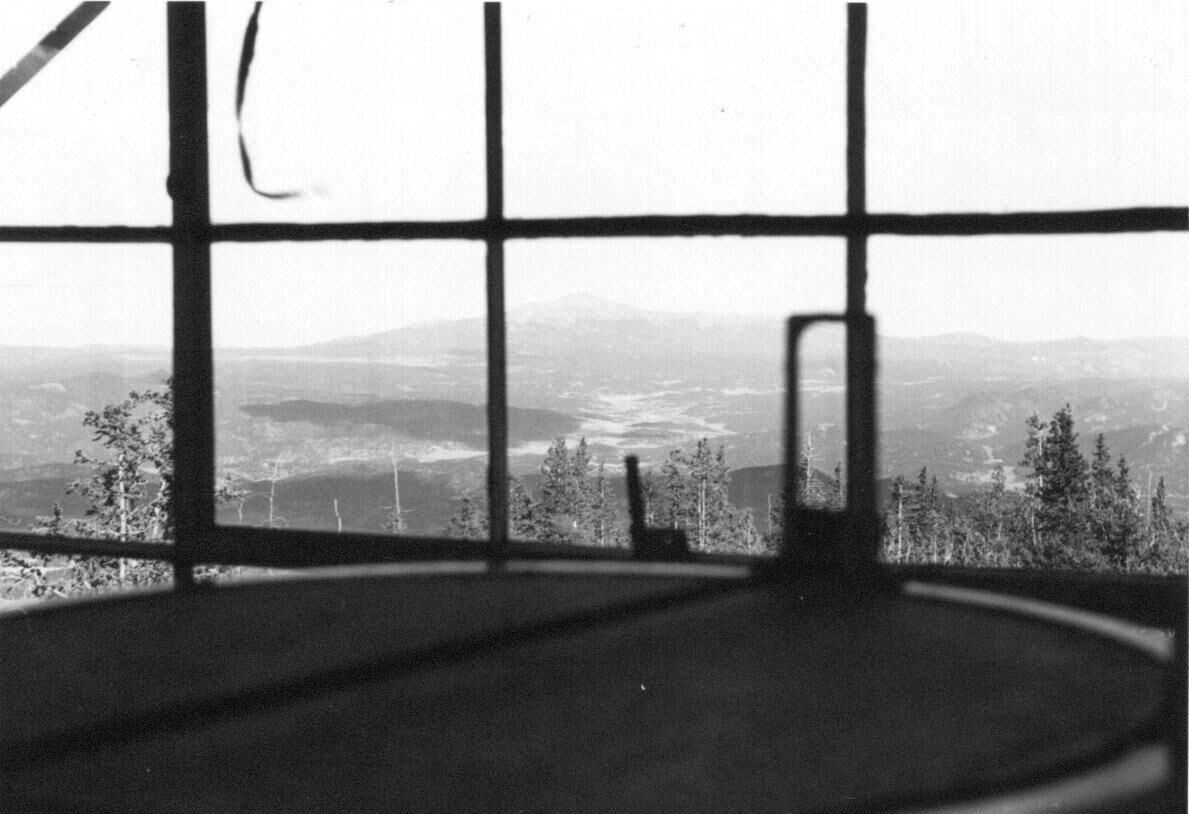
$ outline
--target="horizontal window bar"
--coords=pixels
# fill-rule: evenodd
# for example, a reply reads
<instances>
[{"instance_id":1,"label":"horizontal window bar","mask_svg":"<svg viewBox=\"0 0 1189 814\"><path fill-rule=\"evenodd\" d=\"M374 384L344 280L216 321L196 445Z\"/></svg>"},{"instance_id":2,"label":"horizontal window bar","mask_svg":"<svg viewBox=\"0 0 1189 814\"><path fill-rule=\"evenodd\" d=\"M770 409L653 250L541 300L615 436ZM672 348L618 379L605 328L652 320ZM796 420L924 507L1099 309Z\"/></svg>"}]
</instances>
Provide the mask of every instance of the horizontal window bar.
<instances>
[{"instance_id":1,"label":"horizontal window bar","mask_svg":"<svg viewBox=\"0 0 1189 814\"><path fill-rule=\"evenodd\" d=\"M34 226L0 226L0 242L60 243L171 243L171 226L38 226Z\"/></svg>"},{"instance_id":2,"label":"horizontal window bar","mask_svg":"<svg viewBox=\"0 0 1189 814\"><path fill-rule=\"evenodd\" d=\"M1084 211L1048 212L830 215L662 215L494 220L313 223L248 223L211 225L208 238L217 242L457 239L474 240L582 237L731 235L748 236L845 236L855 234L956 235L1003 234L1068 234L1189 230L1189 207L1143 207ZM87 226L0 226L0 242L170 242L170 227Z\"/></svg>"},{"instance_id":3,"label":"horizontal window bar","mask_svg":"<svg viewBox=\"0 0 1189 814\"><path fill-rule=\"evenodd\" d=\"M219 527L213 538L198 542L191 551L195 563L295 568L317 566L458 560L485 560L489 554L490 541L418 537L405 537L281 529L262 529L242 527ZM173 545L73 538L57 538L33 534L0 532L0 548L63 556L111 557L171 561L177 551ZM532 561L632 561L630 549L548 544L512 540L506 549L509 559ZM771 558L730 555L699 554L692 557L694 562L728 565L746 565L764 562Z\"/></svg>"},{"instance_id":4,"label":"horizontal window bar","mask_svg":"<svg viewBox=\"0 0 1189 814\"><path fill-rule=\"evenodd\" d=\"M662 215L480 221L316 224L232 224L212 226L212 241L239 241L350 239L413 239L429 238L490 239L643 236L843 236L857 234L967 235L1008 233L1043 234L1114 232L1175 231L1189 230L1189 208L1168 207L1059 212L829 215L813 216L739 215Z\"/></svg>"},{"instance_id":5,"label":"horizontal window bar","mask_svg":"<svg viewBox=\"0 0 1189 814\"><path fill-rule=\"evenodd\" d=\"M106 539L69 538L18 532L1 532L0 537L0 548L8 550L18 550L51 555L99 557L111 557L171 561L175 555L175 547L168 543L124 542Z\"/></svg>"},{"instance_id":6,"label":"horizontal window bar","mask_svg":"<svg viewBox=\"0 0 1189 814\"><path fill-rule=\"evenodd\" d=\"M926 214L921 215L899 214L875 214L867 216L866 233L882 234L956 236L990 234L1064 234L1169 231L1189 231L1189 207L1146 208L1077 211L998 213Z\"/></svg>"},{"instance_id":7,"label":"horizontal window bar","mask_svg":"<svg viewBox=\"0 0 1189 814\"><path fill-rule=\"evenodd\" d=\"M220 527L214 537L197 544L194 550L195 562L282 567L294 567L411 561L486 559L490 553L490 543L487 539L471 540L419 537L402 537L317 531L265 529L246 527ZM627 561L633 558L629 549L547 544L512 540L505 549L508 559L545 560ZM746 564L753 558L734 556L708 555L695 558L699 562Z\"/></svg>"}]
</instances>

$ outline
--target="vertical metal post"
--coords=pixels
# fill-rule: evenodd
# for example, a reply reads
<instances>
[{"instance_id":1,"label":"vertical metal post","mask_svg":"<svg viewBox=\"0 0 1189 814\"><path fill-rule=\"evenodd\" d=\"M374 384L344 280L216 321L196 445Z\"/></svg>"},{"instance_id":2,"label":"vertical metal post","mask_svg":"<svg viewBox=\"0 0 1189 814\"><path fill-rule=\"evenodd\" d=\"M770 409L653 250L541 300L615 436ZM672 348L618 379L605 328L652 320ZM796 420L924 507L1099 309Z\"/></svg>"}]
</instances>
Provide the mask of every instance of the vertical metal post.
<instances>
[{"instance_id":1,"label":"vertical metal post","mask_svg":"<svg viewBox=\"0 0 1189 814\"><path fill-rule=\"evenodd\" d=\"M867 250L865 145L866 141L865 91L867 7L864 3L848 4L847 69L847 213L852 224L847 237L847 364L848 376L847 399L847 508L849 520L847 534L859 560L874 561L878 555L879 535L877 504L875 491L877 435L876 425L875 338L873 325L866 315Z\"/></svg>"},{"instance_id":2,"label":"vertical metal post","mask_svg":"<svg viewBox=\"0 0 1189 814\"><path fill-rule=\"evenodd\" d=\"M170 154L169 192L172 199L173 303L173 385L175 470L172 494L175 542L174 574L176 587L183 589L193 586L193 547L204 536L214 527L214 451L209 229L210 225L207 108L205 12L203 2L172 2L167 5Z\"/></svg>"},{"instance_id":3,"label":"vertical metal post","mask_svg":"<svg viewBox=\"0 0 1189 814\"><path fill-rule=\"evenodd\" d=\"M848 16L847 41L847 211L852 217L865 215L866 209L865 196L866 190L865 149L866 140L865 85L867 19L867 7L865 3L852 3L847 6ZM862 287L854 288L855 280L853 276L848 279L848 308L858 310L866 308Z\"/></svg>"},{"instance_id":4,"label":"vertical metal post","mask_svg":"<svg viewBox=\"0 0 1189 814\"><path fill-rule=\"evenodd\" d=\"M502 64L500 3L484 3L486 127L486 181L487 203L486 226L486 268L488 379L487 411L489 442L489 456L487 489L491 546L489 560L494 566L506 557L508 538L508 482L507 459L508 440L504 254L504 187L502 125Z\"/></svg>"}]
</instances>

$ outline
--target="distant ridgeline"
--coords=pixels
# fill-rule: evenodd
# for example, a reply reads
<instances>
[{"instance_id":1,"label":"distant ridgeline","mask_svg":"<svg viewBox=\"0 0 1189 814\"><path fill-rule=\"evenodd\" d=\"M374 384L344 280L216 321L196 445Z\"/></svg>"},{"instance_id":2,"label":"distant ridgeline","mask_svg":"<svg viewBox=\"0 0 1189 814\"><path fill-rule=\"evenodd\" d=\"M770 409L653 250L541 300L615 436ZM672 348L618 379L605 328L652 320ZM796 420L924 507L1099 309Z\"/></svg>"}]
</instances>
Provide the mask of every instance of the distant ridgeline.
<instances>
[{"instance_id":1,"label":"distant ridgeline","mask_svg":"<svg viewBox=\"0 0 1189 814\"><path fill-rule=\"evenodd\" d=\"M886 558L892 561L1186 572L1189 466L1189 338L1007 342L967 335L880 339L879 435ZM625 545L627 520L621 464L627 452L643 459L651 523L684 528L699 551L771 552L781 536L783 321L772 317L658 313L590 297L508 311L508 386L513 406L508 409L512 531L517 537L592 545ZM293 528L474 536L486 534L486 336L482 319L432 322L318 345L215 350L215 412L221 522ZM168 398L135 402L103 441L96 439L91 414L119 418L129 389L145 394L162 385L169 349L103 347L80 349L7 349L0 361L0 527L130 539L169 536L159 464L141 458L131 433L158 433L150 447L160 449ZM803 411L815 448L801 451L798 485L805 503L827 507L839 504L846 474L833 468L845 455L841 337L826 332L803 346ZM3 585L37 584L38 560L17 567L9 553L0 570ZM104 474L115 460L128 466L125 495L104 494ZM93 590L104 570L97 566L74 587Z\"/></svg>"}]
</instances>

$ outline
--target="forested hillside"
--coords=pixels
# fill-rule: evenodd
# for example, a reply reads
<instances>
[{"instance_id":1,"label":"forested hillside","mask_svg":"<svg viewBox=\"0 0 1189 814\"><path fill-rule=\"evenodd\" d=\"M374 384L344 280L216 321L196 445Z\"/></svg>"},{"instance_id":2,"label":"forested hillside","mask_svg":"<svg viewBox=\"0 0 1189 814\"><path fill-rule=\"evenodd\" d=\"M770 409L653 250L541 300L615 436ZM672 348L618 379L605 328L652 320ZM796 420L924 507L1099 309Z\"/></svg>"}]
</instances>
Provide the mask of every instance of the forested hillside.
<instances>
[{"instance_id":1,"label":"forested hillside","mask_svg":"<svg viewBox=\"0 0 1189 814\"><path fill-rule=\"evenodd\" d=\"M900 474L888 484L884 515L883 558L891 562L1166 573L1189 573L1189 521L1170 506L1163 476L1141 492L1124 457L1113 458L1105 434L1096 434L1090 453L1084 452L1069 404L1044 421L1034 413L1023 423L1023 458L1010 470L997 466L987 487L958 496L944 492L926 465L913 475ZM62 496L32 526L37 534L167 543L172 537L172 400L169 388L129 393L127 399L85 414L83 423L93 434L99 453L76 453L74 465L83 475L64 485ZM776 553L782 537L781 467L766 467L732 472L724 445L702 438L691 448L672 448L663 462L643 471L645 519L649 526L683 530L693 551L759 555ZM224 522L344 530L344 515L369 517L367 531L411 533L413 514L423 532L476 539L488 535L486 500L478 477L468 483L446 478L402 475L394 455L391 476L365 491L325 491L326 479L310 479L304 500L333 507L333 527L289 511L300 507L293 479L279 492L279 478L255 484L225 476L216 487ZM536 474L510 478L510 532L514 538L560 544L625 547L629 542L622 479L593 455L585 437L573 444L559 435L547 450ZM54 558L7 551L0 553L3 595L54 596L150 584L168 579L169 570L159 564L92 558ZM843 507L846 477L839 463L830 476L820 471L818 453L807 445L795 471L797 499L806 506L835 511Z\"/></svg>"},{"instance_id":2,"label":"forested hillside","mask_svg":"<svg viewBox=\"0 0 1189 814\"><path fill-rule=\"evenodd\" d=\"M1142 501L1125 458L1113 459L1104 434L1096 435L1091 456L1083 455L1071 409L1065 405L1047 423L1034 414L1025 422L1024 486L1010 491L1003 466L997 468L988 487L958 498L944 494L925 466L913 477L897 476L889 485L884 516L883 556L886 561L980 566L1186 573L1189 569L1189 523L1170 508L1162 476ZM766 490L766 507L744 506L732 500L731 477L725 450L702 439L691 453L674 449L663 466L646 471L643 481L647 524L686 531L692 550L725 553L775 553L781 537L780 483L769 476L749 484L750 501ZM557 439L542 466L540 486L535 493L514 479L511 494L512 533L524 539L594 545L626 545L626 520L608 497L605 465L592 463L583 438L571 453L564 439ZM843 474L838 464L832 477L821 474L809 449L799 460L796 491L803 505L835 511L843 506ZM467 494L446 530L459 536L480 537L488 532L482 499Z\"/></svg>"}]
</instances>

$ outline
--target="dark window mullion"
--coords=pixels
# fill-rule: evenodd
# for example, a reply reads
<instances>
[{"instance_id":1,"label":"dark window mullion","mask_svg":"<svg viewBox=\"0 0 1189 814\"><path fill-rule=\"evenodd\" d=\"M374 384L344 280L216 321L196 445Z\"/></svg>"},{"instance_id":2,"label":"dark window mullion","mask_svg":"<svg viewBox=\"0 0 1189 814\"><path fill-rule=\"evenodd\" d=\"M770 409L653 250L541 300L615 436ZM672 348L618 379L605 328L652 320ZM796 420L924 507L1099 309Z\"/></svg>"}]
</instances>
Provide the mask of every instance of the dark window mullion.
<instances>
[{"instance_id":1,"label":"dark window mullion","mask_svg":"<svg viewBox=\"0 0 1189 814\"><path fill-rule=\"evenodd\" d=\"M500 3L484 3L485 64L486 174L487 211L486 218L486 271L488 383L487 408L489 451L487 490L489 510L490 558L493 563L506 559L508 543L508 433L504 253L504 183L502 129L502 68Z\"/></svg>"},{"instance_id":2,"label":"dark window mullion","mask_svg":"<svg viewBox=\"0 0 1189 814\"><path fill-rule=\"evenodd\" d=\"M853 225L847 236L847 302L846 345L847 373L846 426L848 544L852 549L851 556L860 561L874 562L878 559L879 530L875 484L876 474L876 410L874 331L866 312L867 252L869 225L866 219L866 133L865 86L867 23L867 6L863 3L848 4L847 47L847 215ZM796 449L787 449L785 466L790 468L795 464Z\"/></svg>"},{"instance_id":3,"label":"dark window mullion","mask_svg":"<svg viewBox=\"0 0 1189 814\"><path fill-rule=\"evenodd\" d=\"M203 3L177 2L168 4L168 74L170 126L170 174L168 185L172 200L173 298L173 333L174 479L172 493L175 541L175 582L180 589L193 585L193 548L214 529L214 451L212 335L211 331L209 166L208 161L205 11Z\"/></svg>"}]
</instances>

